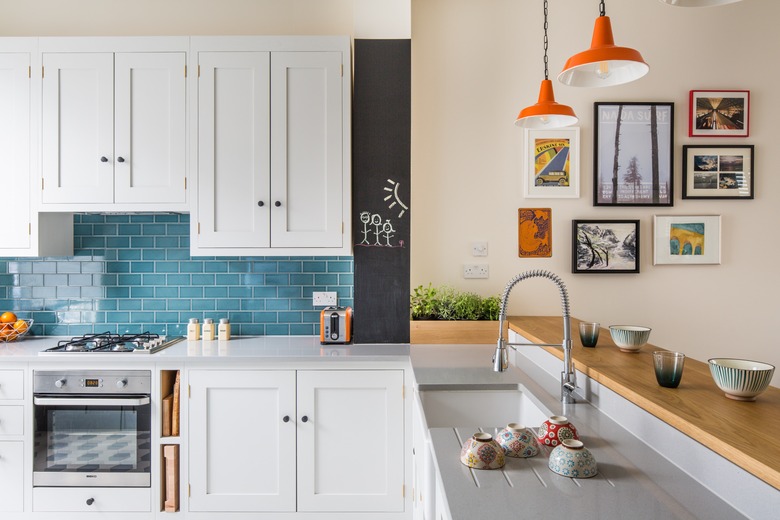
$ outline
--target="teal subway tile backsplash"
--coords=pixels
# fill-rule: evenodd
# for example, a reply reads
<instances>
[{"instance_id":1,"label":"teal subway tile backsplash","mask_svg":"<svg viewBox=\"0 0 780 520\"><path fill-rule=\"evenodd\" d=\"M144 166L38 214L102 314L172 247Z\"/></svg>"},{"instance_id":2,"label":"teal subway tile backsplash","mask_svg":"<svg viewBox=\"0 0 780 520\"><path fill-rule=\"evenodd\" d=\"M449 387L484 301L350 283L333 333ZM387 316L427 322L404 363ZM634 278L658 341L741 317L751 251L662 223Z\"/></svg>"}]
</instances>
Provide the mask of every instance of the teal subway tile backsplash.
<instances>
[{"instance_id":1,"label":"teal subway tile backsplash","mask_svg":"<svg viewBox=\"0 0 780 520\"><path fill-rule=\"evenodd\" d=\"M109 331L117 333L149 331L169 335L184 335L188 318L229 318L235 335L319 335L319 308L312 307L311 296L314 291L337 291L340 305L353 305L353 262L351 257L189 257L189 215L169 214L76 214L74 218L74 256L51 258L0 258L0 309L13 311L21 317L35 319L31 334L65 336Z\"/></svg>"}]
</instances>

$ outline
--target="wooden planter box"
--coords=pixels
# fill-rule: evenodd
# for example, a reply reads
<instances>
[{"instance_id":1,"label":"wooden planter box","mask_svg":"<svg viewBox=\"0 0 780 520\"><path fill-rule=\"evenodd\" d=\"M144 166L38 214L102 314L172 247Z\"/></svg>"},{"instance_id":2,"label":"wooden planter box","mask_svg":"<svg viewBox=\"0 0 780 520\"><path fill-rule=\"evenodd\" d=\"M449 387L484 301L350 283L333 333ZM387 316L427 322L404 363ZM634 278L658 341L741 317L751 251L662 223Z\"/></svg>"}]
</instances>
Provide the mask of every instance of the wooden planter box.
<instances>
[{"instance_id":1,"label":"wooden planter box","mask_svg":"<svg viewBox=\"0 0 780 520\"><path fill-rule=\"evenodd\" d=\"M415 344L496 344L498 337L498 321L457 321L435 320L410 320L410 343ZM509 323L505 322L505 337Z\"/></svg>"}]
</instances>

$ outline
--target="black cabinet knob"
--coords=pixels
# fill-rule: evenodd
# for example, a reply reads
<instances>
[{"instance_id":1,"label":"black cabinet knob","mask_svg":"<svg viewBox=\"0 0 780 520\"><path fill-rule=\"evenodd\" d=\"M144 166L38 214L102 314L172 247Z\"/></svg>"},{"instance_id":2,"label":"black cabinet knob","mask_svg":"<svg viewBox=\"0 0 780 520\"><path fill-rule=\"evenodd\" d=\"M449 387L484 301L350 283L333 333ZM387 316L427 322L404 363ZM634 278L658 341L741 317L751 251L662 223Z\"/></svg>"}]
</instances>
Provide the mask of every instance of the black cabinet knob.
<instances>
[{"instance_id":1,"label":"black cabinet knob","mask_svg":"<svg viewBox=\"0 0 780 520\"><path fill-rule=\"evenodd\" d=\"M287 415L285 415L282 420L286 423L290 421L290 417Z\"/></svg>"},{"instance_id":2,"label":"black cabinet knob","mask_svg":"<svg viewBox=\"0 0 780 520\"><path fill-rule=\"evenodd\" d=\"M304 415L303 417L302 415L301 421L305 423L308 422L308 417Z\"/></svg>"},{"instance_id":3,"label":"black cabinet knob","mask_svg":"<svg viewBox=\"0 0 780 520\"><path fill-rule=\"evenodd\" d=\"M279 201L277 201L273 204L277 207L279 207L283 204Z\"/></svg>"},{"instance_id":4,"label":"black cabinet knob","mask_svg":"<svg viewBox=\"0 0 780 520\"><path fill-rule=\"evenodd\" d=\"M104 156L101 156L100 161L104 163L107 162L108 162L108 158Z\"/></svg>"},{"instance_id":5,"label":"black cabinet knob","mask_svg":"<svg viewBox=\"0 0 780 520\"><path fill-rule=\"evenodd\" d=\"M264 202L262 201L258 201L257 205L260 207L263 207L264 206Z\"/></svg>"},{"instance_id":6,"label":"black cabinet knob","mask_svg":"<svg viewBox=\"0 0 780 520\"><path fill-rule=\"evenodd\" d=\"M86 504L90 506L95 502L94 498L90 498L86 500Z\"/></svg>"},{"instance_id":7,"label":"black cabinet knob","mask_svg":"<svg viewBox=\"0 0 780 520\"><path fill-rule=\"evenodd\" d=\"M121 163L125 162L125 159L121 156L117 158L117 160L120 164Z\"/></svg>"}]
</instances>

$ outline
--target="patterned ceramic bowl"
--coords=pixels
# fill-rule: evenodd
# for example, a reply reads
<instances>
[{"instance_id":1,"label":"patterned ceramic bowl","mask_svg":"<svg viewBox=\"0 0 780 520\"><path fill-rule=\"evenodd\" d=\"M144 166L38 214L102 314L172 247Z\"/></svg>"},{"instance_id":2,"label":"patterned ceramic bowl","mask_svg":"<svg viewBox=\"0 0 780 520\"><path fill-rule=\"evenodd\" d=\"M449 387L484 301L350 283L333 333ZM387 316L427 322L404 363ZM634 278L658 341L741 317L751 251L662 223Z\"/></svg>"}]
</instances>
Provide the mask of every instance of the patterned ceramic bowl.
<instances>
[{"instance_id":1,"label":"patterned ceramic bowl","mask_svg":"<svg viewBox=\"0 0 780 520\"><path fill-rule=\"evenodd\" d=\"M558 474L566 477L577 478L589 478L597 475L598 471L596 462L592 454L584 445L581 441L572 439L566 439L558 446L552 450L548 462L549 469Z\"/></svg>"},{"instance_id":2,"label":"patterned ceramic bowl","mask_svg":"<svg viewBox=\"0 0 780 520\"><path fill-rule=\"evenodd\" d=\"M463 464L471 468L478 469L497 469L505 466L505 459L504 452L500 445L493 439L492 435L485 433L475 433L473 436L465 441L461 450L460 459Z\"/></svg>"},{"instance_id":3,"label":"patterned ceramic bowl","mask_svg":"<svg viewBox=\"0 0 780 520\"><path fill-rule=\"evenodd\" d=\"M651 328L639 326L610 325L609 329L612 339L621 351L626 352L638 352L644 344L648 341L651 330Z\"/></svg>"},{"instance_id":4,"label":"patterned ceramic bowl","mask_svg":"<svg viewBox=\"0 0 780 520\"><path fill-rule=\"evenodd\" d=\"M539 427L537 438L540 444L553 447L559 445L563 440L570 439L579 439L577 430L571 422L569 422L567 417L563 416L552 416Z\"/></svg>"},{"instance_id":5,"label":"patterned ceramic bowl","mask_svg":"<svg viewBox=\"0 0 780 520\"><path fill-rule=\"evenodd\" d=\"M755 401L756 397L767 388L772 378L775 367L770 364L748 360L725 358L713 358L708 360L711 374L716 384L725 394L728 398L741 401Z\"/></svg>"},{"instance_id":6,"label":"patterned ceramic bowl","mask_svg":"<svg viewBox=\"0 0 780 520\"><path fill-rule=\"evenodd\" d=\"M497 436L497 440L504 452L506 456L512 457L523 458L533 457L539 453L539 446L536 437L528 428L516 423L509 423L506 427L499 432Z\"/></svg>"}]
</instances>

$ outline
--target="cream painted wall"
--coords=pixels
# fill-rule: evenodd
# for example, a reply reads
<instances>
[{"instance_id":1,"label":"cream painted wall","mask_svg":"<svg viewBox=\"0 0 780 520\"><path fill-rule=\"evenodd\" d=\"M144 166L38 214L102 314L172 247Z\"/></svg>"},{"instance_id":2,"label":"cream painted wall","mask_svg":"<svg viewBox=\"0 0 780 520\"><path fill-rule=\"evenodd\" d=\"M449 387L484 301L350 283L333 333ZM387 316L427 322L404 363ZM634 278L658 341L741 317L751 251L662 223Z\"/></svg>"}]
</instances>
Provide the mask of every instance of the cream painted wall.
<instances>
[{"instance_id":1,"label":"cream painted wall","mask_svg":"<svg viewBox=\"0 0 780 520\"><path fill-rule=\"evenodd\" d=\"M651 67L649 75L633 84L599 89L579 89L555 83L556 100L574 107L581 121L581 195L579 199L524 199L522 194L523 132L512 124L520 109L535 102L542 77L542 0L414 0L413 5L413 168L412 287L422 284L448 284L483 294L499 293L512 276L527 269L544 268L560 274L570 290L573 316L607 324L640 324L652 327L651 343L703 360L719 355L760 360L780 366L780 354L774 329L780 314L780 270L780 176L775 165L778 147L776 125L780 117L774 90L780 79L776 61L780 40L774 23L780 14L780 3L750 0L724 7L697 9L674 8L654 0L607 1L617 44L638 48ZM672 208L596 207L592 206L593 159L593 105L594 101L673 101L675 105L675 200ZM755 201L681 200L681 152L683 144L747 144L756 145ZM571 274L571 220L580 218L641 219L641 273L632 275ZM722 266L652 266L652 222L654 215L722 214ZM696 139L687 137L688 92L692 89L750 89L752 105L749 139ZM549 0L550 77L555 79L567 57L588 47L599 4L596 0ZM553 207L553 258L521 260L517 255L517 209L521 207ZM546 279L521 282L512 293L509 314L549 315L561 312L556 290ZM462 263L488 261L491 274L489 280L464 280L461 275ZM470 241L489 241L489 256L483 259L470 257ZM780 387L780 369L772 382Z\"/></svg>"}]
</instances>

